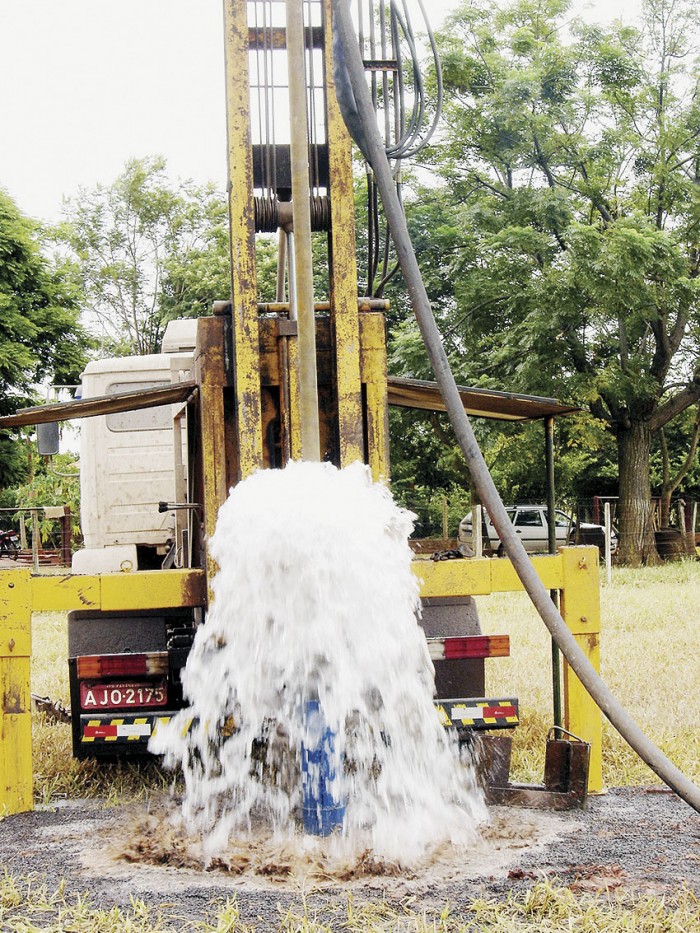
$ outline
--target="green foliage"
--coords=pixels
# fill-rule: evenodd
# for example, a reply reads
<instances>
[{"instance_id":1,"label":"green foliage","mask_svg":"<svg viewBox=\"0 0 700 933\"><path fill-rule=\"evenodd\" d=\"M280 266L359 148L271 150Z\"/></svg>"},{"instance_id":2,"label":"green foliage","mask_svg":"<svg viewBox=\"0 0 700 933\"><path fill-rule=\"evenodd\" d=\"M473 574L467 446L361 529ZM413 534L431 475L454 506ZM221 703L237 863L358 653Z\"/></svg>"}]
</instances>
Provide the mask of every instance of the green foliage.
<instances>
[{"instance_id":1,"label":"green foliage","mask_svg":"<svg viewBox=\"0 0 700 933\"><path fill-rule=\"evenodd\" d=\"M693 45L700 37L697 14L689 4L648 3L641 29L592 27L575 20L565 29L568 4L559 0L516 0L505 7L480 0L464 4L450 19L439 39L444 58L446 140L427 157L445 185L406 199L414 237L453 366L460 382L562 398L584 406L595 419L586 430L596 449L575 441L577 431L563 426L565 482L590 484L592 469L608 476L611 449L600 428L617 440L623 500L649 497L648 452L638 445L700 399L700 165L697 152L700 124ZM517 465L523 479L505 475L498 478L507 489L534 488L524 440L487 430L488 457L498 465L519 450ZM414 328L405 322L393 334L391 353L395 372L415 372L420 358ZM627 529L625 539L645 557L649 542L644 528ZM625 466L638 460L643 468L630 471Z\"/></svg>"},{"instance_id":2,"label":"green foliage","mask_svg":"<svg viewBox=\"0 0 700 933\"><path fill-rule=\"evenodd\" d=\"M0 189L0 370L0 416L36 402L35 387L38 382L49 380L59 384L68 384L76 382L85 362L89 341L79 322L78 294L67 270L61 262L49 260L42 250L43 242L41 229L19 212L11 199ZM20 446L4 432L0 437L0 488L17 483L26 476L26 458Z\"/></svg>"},{"instance_id":3,"label":"green foliage","mask_svg":"<svg viewBox=\"0 0 700 933\"><path fill-rule=\"evenodd\" d=\"M92 191L82 190L65 205L65 220L55 231L56 240L67 248L83 293L83 308L89 324L100 332L103 352L113 355L158 352L165 322L172 317L209 311L213 300L221 296L221 282L228 280L226 263L228 236L225 199L212 185L198 186L188 180L172 187L167 176L165 159L158 157L128 160L122 174L108 187L99 185Z\"/></svg>"},{"instance_id":4,"label":"green foliage","mask_svg":"<svg viewBox=\"0 0 700 933\"><path fill-rule=\"evenodd\" d=\"M469 490L463 486L454 485L444 490L436 490L430 487L414 485L410 488L395 489L392 484L392 489L399 504L410 511L415 515L413 537L420 539L427 538L457 538L459 529L459 523L471 508L471 496ZM445 536L445 522L447 532Z\"/></svg>"},{"instance_id":5,"label":"green foliage","mask_svg":"<svg viewBox=\"0 0 700 933\"><path fill-rule=\"evenodd\" d=\"M694 431L698 432L698 422L700 418L700 412L697 405L686 410L663 429L663 438L660 431L656 437L652 451L651 464L652 487L656 493L660 493L664 479L662 447L666 445L670 477L679 477L679 482L672 492L677 496L696 501L700 500L700 458L697 454L697 445L693 452L691 445ZM695 453L688 463L688 453Z\"/></svg>"},{"instance_id":6,"label":"green foliage","mask_svg":"<svg viewBox=\"0 0 700 933\"><path fill-rule=\"evenodd\" d=\"M46 459L37 457L36 471L31 481L12 490L8 490L8 498L12 500L18 511L17 519L20 511L36 507L57 506L69 506L71 511L71 532L73 537L80 534L79 518L80 504L80 474L76 456L71 453L63 453ZM57 522L46 518L40 512L39 519L39 528L42 544L60 545L60 529Z\"/></svg>"},{"instance_id":7,"label":"green foliage","mask_svg":"<svg viewBox=\"0 0 700 933\"><path fill-rule=\"evenodd\" d=\"M83 293L83 308L87 320L100 334L103 355L136 355L158 352L166 324L171 320L211 314L213 301L231 298L231 265L228 208L225 195L211 184L197 185L190 181L171 182L162 156L130 160L113 184L82 191L66 204L64 221L53 234L66 249ZM259 237L255 243L259 301L274 301L278 245L273 237Z\"/></svg>"},{"instance_id":8,"label":"green foliage","mask_svg":"<svg viewBox=\"0 0 700 933\"><path fill-rule=\"evenodd\" d=\"M468 478L463 460L454 442L445 416L409 409L391 408L390 412L391 460L392 490L408 503L413 489L445 490L454 485L468 486Z\"/></svg>"}]
</instances>

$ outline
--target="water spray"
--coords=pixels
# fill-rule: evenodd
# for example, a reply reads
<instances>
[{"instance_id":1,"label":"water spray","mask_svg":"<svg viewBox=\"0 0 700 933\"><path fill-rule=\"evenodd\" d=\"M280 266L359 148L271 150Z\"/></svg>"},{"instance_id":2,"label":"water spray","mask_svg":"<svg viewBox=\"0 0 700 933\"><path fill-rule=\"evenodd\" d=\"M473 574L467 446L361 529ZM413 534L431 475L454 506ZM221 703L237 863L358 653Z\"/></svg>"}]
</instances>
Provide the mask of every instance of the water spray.
<instances>
[{"instance_id":1,"label":"water spray","mask_svg":"<svg viewBox=\"0 0 700 933\"><path fill-rule=\"evenodd\" d=\"M165 755L166 766L182 766L186 785L183 808L188 824L200 833L209 856L223 852L230 838L259 830L282 840L294 835L299 822L310 836L329 837L328 846L342 858L359 858L363 852L408 868L442 844L469 845L487 814L473 767L461 762L455 738L444 729L433 707L433 669L425 636L417 621L420 599L408 541L414 516L396 505L385 485L373 482L369 469L358 461L341 470L329 463L291 462L283 470L262 470L236 485L221 509L209 548L220 569L211 583L214 597L204 624L198 629L183 676L183 689L189 705L151 739L150 751Z\"/></svg>"}]
</instances>

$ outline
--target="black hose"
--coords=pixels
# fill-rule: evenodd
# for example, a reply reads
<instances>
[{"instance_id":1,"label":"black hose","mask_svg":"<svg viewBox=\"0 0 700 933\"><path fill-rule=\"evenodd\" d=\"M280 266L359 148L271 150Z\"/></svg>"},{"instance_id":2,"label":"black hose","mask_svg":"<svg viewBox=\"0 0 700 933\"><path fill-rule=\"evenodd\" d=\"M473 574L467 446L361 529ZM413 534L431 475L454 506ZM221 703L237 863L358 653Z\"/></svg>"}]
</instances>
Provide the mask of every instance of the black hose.
<instances>
[{"instance_id":1,"label":"black hose","mask_svg":"<svg viewBox=\"0 0 700 933\"><path fill-rule=\"evenodd\" d=\"M494 524L520 580L550 633L581 682L606 717L645 763L672 789L694 809L700 813L700 789L672 764L648 738L609 690L582 651L552 601L516 533L494 484L463 406L432 311L411 242L405 218L399 202L366 84L364 68L354 30L347 0L333 0L334 22L342 47L363 136L363 151L368 155L383 202L385 213L413 308L453 429L466 460L476 489Z\"/></svg>"}]
</instances>

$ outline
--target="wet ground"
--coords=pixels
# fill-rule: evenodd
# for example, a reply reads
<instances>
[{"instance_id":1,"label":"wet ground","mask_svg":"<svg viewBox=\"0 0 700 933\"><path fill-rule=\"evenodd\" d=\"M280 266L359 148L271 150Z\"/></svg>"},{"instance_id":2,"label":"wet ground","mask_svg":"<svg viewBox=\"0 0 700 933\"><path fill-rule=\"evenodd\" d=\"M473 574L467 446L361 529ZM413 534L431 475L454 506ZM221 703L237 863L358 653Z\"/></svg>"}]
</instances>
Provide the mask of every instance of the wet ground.
<instances>
[{"instance_id":1,"label":"wet ground","mask_svg":"<svg viewBox=\"0 0 700 933\"><path fill-rule=\"evenodd\" d=\"M254 844L238 847L237 854L204 870L182 848L164 865L142 860L162 860L169 844L160 809L150 813L138 805L110 807L99 801L70 801L31 813L15 815L0 821L0 866L17 876L39 878L54 889L63 880L69 893L88 892L93 907L128 906L134 896L151 905L167 905L167 911L193 920L211 916L226 897L236 896L243 921L254 923L259 930L276 928L281 912L300 906L303 897L308 909L344 901L350 892L356 902L384 900L395 907L409 900L413 911L439 911L447 902L458 912L460 903L478 896L498 899L530 887L543 877L581 892L616 890L632 894L664 895L685 885L700 896L700 816L676 796L659 787L616 790L590 799L584 811L553 813L492 807L492 822L470 852L439 852L431 863L412 873L392 872L390 865L344 875L315 870L312 858L294 860L289 850Z\"/></svg>"}]
</instances>

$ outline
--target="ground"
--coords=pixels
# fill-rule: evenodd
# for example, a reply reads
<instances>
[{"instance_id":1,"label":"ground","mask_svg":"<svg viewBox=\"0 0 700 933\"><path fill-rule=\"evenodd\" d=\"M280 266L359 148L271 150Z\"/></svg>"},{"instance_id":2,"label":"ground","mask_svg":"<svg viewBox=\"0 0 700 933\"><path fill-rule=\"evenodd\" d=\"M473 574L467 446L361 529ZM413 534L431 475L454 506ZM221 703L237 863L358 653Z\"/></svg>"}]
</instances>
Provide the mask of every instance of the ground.
<instances>
[{"instance_id":1,"label":"ground","mask_svg":"<svg viewBox=\"0 0 700 933\"><path fill-rule=\"evenodd\" d=\"M632 894L663 896L685 886L700 896L700 816L670 791L655 787L615 790L589 799L586 810L557 813L492 807L492 821L481 841L467 853L439 855L432 864L413 874L380 874L357 879L310 878L297 871L287 856L276 861L270 851L253 853L241 872L148 864L138 860L145 826L158 827L161 813L149 815L142 805L108 806L99 801L75 800L0 820L0 865L16 876L38 878L54 890L63 880L67 894L88 893L92 905L108 910L111 906L128 907L133 896L183 918L200 919L211 915L223 901L235 894L243 921L255 924L256 930L277 929L281 912L297 908L303 901L307 910L320 909L335 901L344 903L350 892L356 903L379 899L394 907L410 901L412 911L435 913L449 903L453 913L459 914L460 905L477 897L504 898L509 892L522 893L544 878L579 892L616 891ZM138 861L125 861L124 852L129 851Z\"/></svg>"}]
</instances>

